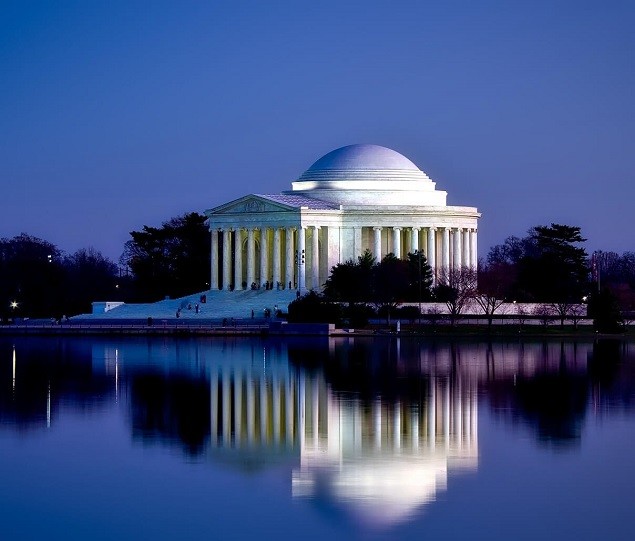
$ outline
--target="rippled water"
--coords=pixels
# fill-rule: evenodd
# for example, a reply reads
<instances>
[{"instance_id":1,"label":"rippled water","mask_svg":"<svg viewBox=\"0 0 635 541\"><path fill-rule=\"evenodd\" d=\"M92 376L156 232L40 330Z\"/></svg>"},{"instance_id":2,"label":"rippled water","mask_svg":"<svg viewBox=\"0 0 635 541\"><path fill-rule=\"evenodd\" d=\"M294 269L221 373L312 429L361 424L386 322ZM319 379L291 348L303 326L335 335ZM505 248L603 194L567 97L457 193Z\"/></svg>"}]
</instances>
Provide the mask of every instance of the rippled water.
<instances>
[{"instance_id":1,"label":"rippled water","mask_svg":"<svg viewBox=\"0 0 635 541\"><path fill-rule=\"evenodd\" d=\"M0 339L0 539L552 539L633 539L632 512L635 502L635 344L617 341L583 342L487 343L376 339L255 340L249 339Z\"/></svg>"}]
</instances>

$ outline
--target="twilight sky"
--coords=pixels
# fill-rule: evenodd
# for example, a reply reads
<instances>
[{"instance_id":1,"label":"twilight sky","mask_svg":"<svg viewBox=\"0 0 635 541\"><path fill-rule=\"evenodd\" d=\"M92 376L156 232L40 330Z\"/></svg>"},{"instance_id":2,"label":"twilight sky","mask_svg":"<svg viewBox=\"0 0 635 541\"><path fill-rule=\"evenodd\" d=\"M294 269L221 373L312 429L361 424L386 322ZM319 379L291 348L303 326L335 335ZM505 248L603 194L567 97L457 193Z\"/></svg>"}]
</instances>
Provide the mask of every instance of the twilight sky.
<instances>
[{"instance_id":1,"label":"twilight sky","mask_svg":"<svg viewBox=\"0 0 635 541\"><path fill-rule=\"evenodd\" d=\"M251 193L276 193L284 189L327 151L352 143L372 143L391 147L410 158L448 193L448 204L477 206L483 214L479 228L480 255L511 234L522 236L530 226L555 222L582 226L589 250L635 251L635 145L635 2L629 1L544 0L332 1L201 2L71 1L3 1L0 11L0 238L26 232L53 242L67 252L91 245L117 261L130 232L189 211L200 211Z\"/></svg>"}]
</instances>

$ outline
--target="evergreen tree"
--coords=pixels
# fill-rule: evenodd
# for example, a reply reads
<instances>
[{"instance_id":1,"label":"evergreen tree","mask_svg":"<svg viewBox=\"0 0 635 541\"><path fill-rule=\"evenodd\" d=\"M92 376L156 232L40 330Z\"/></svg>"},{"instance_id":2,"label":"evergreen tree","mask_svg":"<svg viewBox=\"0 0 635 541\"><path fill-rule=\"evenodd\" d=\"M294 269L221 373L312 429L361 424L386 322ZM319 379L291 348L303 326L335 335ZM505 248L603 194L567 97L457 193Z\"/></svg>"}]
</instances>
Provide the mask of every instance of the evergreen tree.
<instances>
[{"instance_id":1,"label":"evergreen tree","mask_svg":"<svg viewBox=\"0 0 635 541\"><path fill-rule=\"evenodd\" d=\"M209 232L205 223L206 217L196 213L189 213L164 222L160 228L144 226L141 231L131 231L132 239L126 243L121 262L132 271L137 300L151 301L158 300L167 295L176 297L208 289L210 266L210 249Z\"/></svg>"},{"instance_id":2,"label":"evergreen tree","mask_svg":"<svg viewBox=\"0 0 635 541\"><path fill-rule=\"evenodd\" d=\"M507 297L520 301L558 303L578 303L589 290L589 271L586 250L581 246L585 241L579 227L552 223L550 226L537 226L529 230L528 236L523 238L509 237L502 245L494 246L490 251L487 258L487 266L497 268L497 272L502 272L513 278L506 292Z\"/></svg>"},{"instance_id":3,"label":"evergreen tree","mask_svg":"<svg viewBox=\"0 0 635 541\"><path fill-rule=\"evenodd\" d=\"M430 301L432 297L433 273L431 268L425 256L422 251L418 250L413 253L408 253L407 259L409 278L408 277L409 285L407 292L407 301L416 302L420 301L425 302Z\"/></svg>"}]
</instances>

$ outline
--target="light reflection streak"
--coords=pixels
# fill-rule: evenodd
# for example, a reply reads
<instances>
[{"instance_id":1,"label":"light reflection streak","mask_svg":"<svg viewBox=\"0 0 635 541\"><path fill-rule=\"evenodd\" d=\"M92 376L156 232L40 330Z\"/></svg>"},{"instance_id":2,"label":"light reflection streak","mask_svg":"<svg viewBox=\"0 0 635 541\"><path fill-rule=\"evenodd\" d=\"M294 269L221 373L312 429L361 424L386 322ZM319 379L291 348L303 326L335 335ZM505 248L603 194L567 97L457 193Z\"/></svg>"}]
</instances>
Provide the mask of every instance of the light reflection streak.
<instances>
[{"instance_id":1,"label":"light reflection streak","mask_svg":"<svg viewBox=\"0 0 635 541\"><path fill-rule=\"evenodd\" d=\"M14 344L12 352L12 382L13 398L15 398L16 380L16 349Z\"/></svg>"},{"instance_id":2,"label":"light reflection streak","mask_svg":"<svg viewBox=\"0 0 635 541\"><path fill-rule=\"evenodd\" d=\"M48 382L47 395L47 405L46 410L47 428L50 428L51 424L51 390L50 381Z\"/></svg>"},{"instance_id":3,"label":"light reflection streak","mask_svg":"<svg viewBox=\"0 0 635 541\"><path fill-rule=\"evenodd\" d=\"M117 348L115 350L115 403L118 404L119 394L119 352Z\"/></svg>"}]
</instances>

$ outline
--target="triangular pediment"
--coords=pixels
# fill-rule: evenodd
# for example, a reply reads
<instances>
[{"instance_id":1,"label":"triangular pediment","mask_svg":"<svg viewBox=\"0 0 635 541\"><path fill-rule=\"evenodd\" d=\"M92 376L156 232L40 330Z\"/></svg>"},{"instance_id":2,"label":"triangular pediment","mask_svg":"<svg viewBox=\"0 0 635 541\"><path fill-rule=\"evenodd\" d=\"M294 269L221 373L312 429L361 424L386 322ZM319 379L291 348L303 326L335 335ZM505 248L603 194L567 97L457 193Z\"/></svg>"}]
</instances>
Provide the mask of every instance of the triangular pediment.
<instances>
[{"instance_id":1,"label":"triangular pediment","mask_svg":"<svg viewBox=\"0 0 635 541\"><path fill-rule=\"evenodd\" d=\"M251 194L208 210L204 213L208 216L216 215L241 214L248 214L268 212L281 212L293 210L297 210L297 207L273 201L257 195Z\"/></svg>"}]
</instances>

